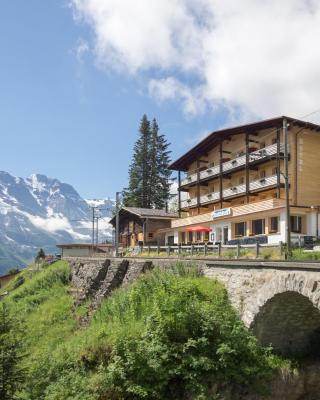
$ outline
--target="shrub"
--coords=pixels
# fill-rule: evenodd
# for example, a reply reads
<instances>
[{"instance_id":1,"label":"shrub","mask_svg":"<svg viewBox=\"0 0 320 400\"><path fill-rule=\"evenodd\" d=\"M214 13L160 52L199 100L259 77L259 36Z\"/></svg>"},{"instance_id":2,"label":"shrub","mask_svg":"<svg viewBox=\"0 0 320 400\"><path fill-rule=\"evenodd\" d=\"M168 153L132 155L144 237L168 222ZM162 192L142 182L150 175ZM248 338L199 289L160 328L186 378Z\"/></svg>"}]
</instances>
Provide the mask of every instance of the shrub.
<instances>
[{"instance_id":1,"label":"shrub","mask_svg":"<svg viewBox=\"0 0 320 400\"><path fill-rule=\"evenodd\" d=\"M183 276L157 270L144 276L127 291L120 290L104 303L96 316L92 329L100 331L100 340L95 343L95 355L92 359L92 346L85 357L86 365L98 365L94 380L94 384L100 399L173 399L200 398L209 399L209 394L214 384L239 383L247 385L264 378L272 371L268 351L258 346L256 340L246 329L229 303L225 289L217 282L201 277L196 277L192 271L190 275L184 269Z\"/></svg>"}]
</instances>

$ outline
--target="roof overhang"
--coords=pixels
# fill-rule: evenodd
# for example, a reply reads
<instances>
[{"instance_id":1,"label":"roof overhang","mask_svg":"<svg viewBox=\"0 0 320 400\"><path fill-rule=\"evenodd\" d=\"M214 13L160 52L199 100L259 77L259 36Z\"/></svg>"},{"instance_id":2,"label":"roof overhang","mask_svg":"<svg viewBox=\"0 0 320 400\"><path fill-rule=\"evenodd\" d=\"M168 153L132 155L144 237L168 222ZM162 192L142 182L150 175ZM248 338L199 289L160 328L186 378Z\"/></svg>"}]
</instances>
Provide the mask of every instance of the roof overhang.
<instances>
[{"instance_id":1,"label":"roof overhang","mask_svg":"<svg viewBox=\"0 0 320 400\"><path fill-rule=\"evenodd\" d=\"M288 120L289 126L296 126L308 128L313 130L320 131L320 126L309 122L284 116L274 118L247 124L215 131L211 133L205 138L179 158L170 165L168 169L180 171L186 171L191 163L218 144L223 140L230 136L246 133L253 133L259 130L273 128L282 128L284 118Z\"/></svg>"}]
</instances>

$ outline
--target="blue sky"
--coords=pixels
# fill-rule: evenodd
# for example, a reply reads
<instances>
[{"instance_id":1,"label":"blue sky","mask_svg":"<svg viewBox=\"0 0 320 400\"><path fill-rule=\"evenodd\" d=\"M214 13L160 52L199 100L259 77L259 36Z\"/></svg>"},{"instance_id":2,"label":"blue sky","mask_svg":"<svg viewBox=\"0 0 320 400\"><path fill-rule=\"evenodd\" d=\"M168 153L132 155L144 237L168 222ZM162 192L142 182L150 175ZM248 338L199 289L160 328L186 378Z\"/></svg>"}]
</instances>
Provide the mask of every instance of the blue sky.
<instances>
[{"instance_id":1,"label":"blue sky","mask_svg":"<svg viewBox=\"0 0 320 400\"><path fill-rule=\"evenodd\" d=\"M320 59L317 40L320 34L320 4L314 1L283 0L280 5L278 1L243 0L239 2L211 0L138 0L134 3L130 0L7 0L0 3L0 101L1 169L22 177L35 173L42 173L72 184L82 196L89 198L112 197L127 184L127 173L140 119L143 113L158 120L161 130L172 144L172 157L176 158L208 132L225 125L285 114L300 116L320 107Z\"/></svg>"},{"instance_id":2,"label":"blue sky","mask_svg":"<svg viewBox=\"0 0 320 400\"><path fill-rule=\"evenodd\" d=\"M199 135L221 122L211 115L189 118L184 115L178 103L159 103L150 97L136 80L114 71L104 71L96 67L94 60L87 53L80 62L77 58L76 51L80 38L91 36L90 27L75 22L66 1L12 0L2 2L0 14L0 42L1 54L0 77L0 103L1 169L22 177L35 173L43 173L74 185L81 195L90 198L113 196L115 191L124 187L127 182L127 172L140 118L144 112L150 117L156 117L162 129L172 144L173 158L189 147L194 135Z\"/></svg>"}]
</instances>

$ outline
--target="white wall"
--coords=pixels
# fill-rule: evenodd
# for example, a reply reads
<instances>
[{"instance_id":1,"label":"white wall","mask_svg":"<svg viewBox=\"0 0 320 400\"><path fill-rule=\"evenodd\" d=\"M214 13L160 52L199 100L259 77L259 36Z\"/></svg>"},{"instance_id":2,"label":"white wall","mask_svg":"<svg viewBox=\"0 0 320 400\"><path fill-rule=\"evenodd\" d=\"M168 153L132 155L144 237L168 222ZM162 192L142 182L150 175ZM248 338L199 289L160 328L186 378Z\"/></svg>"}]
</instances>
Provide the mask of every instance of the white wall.
<instances>
[{"instance_id":1,"label":"white wall","mask_svg":"<svg viewBox=\"0 0 320 400\"><path fill-rule=\"evenodd\" d=\"M317 230L317 214L316 212L312 212L312 213L307 214L306 225L307 231L307 235L316 236Z\"/></svg>"},{"instance_id":2,"label":"white wall","mask_svg":"<svg viewBox=\"0 0 320 400\"><path fill-rule=\"evenodd\" d=\"M90 249L88 248L78 248L74 247L76 248L64 248L63 251L63 257L76 257L89 256L90 254Z\"/></svg>"},{"instance_id":3,"label":"white wall","mask_svg":"<svg viewBox=\"0 0 320 400\"><path fill-rule=\"evenodd\" d=\"M280 222L279 220L280 226L280 237L279 241L285 242L286 240L286 212L284 211L283 210L280 214Z\"/></svg>"}]
</instances>

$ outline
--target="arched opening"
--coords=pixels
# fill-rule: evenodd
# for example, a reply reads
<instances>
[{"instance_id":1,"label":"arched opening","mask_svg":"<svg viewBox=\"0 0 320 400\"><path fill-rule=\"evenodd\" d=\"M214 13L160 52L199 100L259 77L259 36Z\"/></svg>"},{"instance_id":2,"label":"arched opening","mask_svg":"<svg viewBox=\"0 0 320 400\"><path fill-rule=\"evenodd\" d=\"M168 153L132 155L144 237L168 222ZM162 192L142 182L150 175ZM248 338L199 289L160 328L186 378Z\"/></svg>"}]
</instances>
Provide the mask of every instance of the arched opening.
<instances>
[{"instance_id":1,"label":"arched opening","mask_svg":"<svg viewBox=\"0 0 320 400\"><path fill-rule=\"evenodd\" d=\"M294 291L288 291L274 296L263 305L252 323L251 328L261 344L265 346L271 345L274 351L286 356L311 357L320 357L320 312L318 308L314 307L311 301L306 297Z\"/></svg>"}]
</instances>

